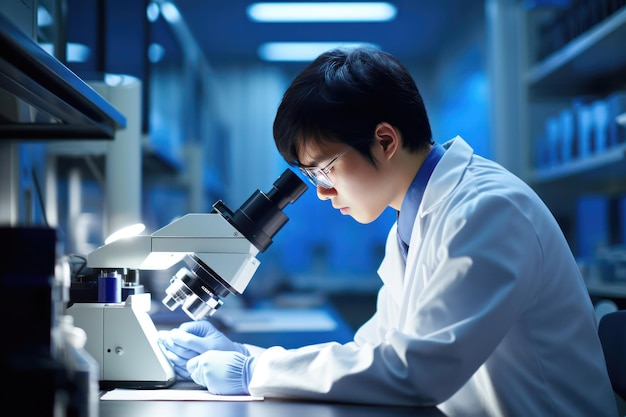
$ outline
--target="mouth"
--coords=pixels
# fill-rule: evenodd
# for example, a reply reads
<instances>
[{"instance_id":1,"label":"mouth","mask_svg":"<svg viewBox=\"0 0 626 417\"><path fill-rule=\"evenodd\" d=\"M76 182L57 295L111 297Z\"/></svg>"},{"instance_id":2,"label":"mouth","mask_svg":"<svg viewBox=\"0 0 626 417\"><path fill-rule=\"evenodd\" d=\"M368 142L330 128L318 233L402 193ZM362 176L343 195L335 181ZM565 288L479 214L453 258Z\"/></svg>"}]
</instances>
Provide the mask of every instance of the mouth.
<instances>
[{"instance_id":1,"label":"mouth","mask_svg":"<svg viewBox=\"0 0 626 417\"><path fill-rule=\"evenodd\" d=\"M349 211L349 207L346 206L342 207L337 205L333 202L331 202L333 208L339 211L343 214L345 214Z\"/></svg>"}]
</instances>

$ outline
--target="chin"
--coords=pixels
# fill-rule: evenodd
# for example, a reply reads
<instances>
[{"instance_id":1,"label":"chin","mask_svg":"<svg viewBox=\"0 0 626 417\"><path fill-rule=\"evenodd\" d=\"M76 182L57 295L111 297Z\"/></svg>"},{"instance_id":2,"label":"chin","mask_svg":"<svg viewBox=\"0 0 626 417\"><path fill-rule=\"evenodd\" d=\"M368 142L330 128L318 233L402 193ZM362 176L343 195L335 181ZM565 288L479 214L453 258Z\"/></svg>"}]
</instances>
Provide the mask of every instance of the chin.
<instances>
[{"instance_id":1,"label":"chin","mask_svg":"<svg viewBox=\"0 0 626 417\"><path fill-rule=\"evenodd\" d=\"M352 211L345 213L351 216L356 221L361 224L369 224L373 222L379 218L384 211L373 211L369 211L359 212Z\"/></svg>"},{"instance_id":2,"label":"chin","mask_svg":"<svg viewBox=\"0 0 626 417\"><path fill-rule=\"evenodd\" d=\"M373 217L369 217L357 216L351 215L351 218L352 216L354 220L361 224L368 224L373 222L378 216Z\"/></svg>"}]
</instances>

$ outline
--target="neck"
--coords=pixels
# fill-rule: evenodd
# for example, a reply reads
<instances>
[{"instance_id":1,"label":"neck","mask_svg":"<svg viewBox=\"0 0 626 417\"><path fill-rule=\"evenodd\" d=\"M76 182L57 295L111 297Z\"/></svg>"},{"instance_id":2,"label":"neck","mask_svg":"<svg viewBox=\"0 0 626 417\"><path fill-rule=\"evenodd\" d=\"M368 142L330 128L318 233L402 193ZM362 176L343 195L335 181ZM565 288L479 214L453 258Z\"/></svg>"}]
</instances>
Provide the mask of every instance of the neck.
<instances>
[{"instance_id":1,"label":"neck","mask_svg":"<svg viewBox=\"0 0 626 417\"><path fill-rule=\"evenodd\" d=\"M433 145L429 145L426 149L414 153L410 153L402 148L394 156L395 161L392 161L396 171L395 175L397 187L396 195L389 206L400 212L401 205L412 182L431 149Z\"/></svg>"}]
</instances>

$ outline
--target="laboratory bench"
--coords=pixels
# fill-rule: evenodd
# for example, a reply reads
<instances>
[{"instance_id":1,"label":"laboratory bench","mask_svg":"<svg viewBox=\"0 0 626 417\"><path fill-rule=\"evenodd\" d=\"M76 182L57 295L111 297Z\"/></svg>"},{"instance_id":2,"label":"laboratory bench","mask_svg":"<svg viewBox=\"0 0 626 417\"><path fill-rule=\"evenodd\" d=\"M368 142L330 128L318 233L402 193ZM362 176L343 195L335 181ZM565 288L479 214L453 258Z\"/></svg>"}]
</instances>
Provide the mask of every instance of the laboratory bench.
<instances>
[{"instance_id":1,"label":"laboratory bench","mask_svg":"<svg viewBox=\"0 0 626 417\"><path fill-rule=\"evenodd\" d=\"M265 399L260 401L135 401L101 400L99 406L99 417L139 417L143 416L158 417L173 417L188 416L201 417L205 416L234 417L278 417L287 416L310 417L392 417L399 416L426 417L446 417L443 413L436 408L430 408L362 405L278 400Z\"/></svg>"},{"instance_id":2,"label":"laboratory bench","mask_svg":"<svg viewBox=\"0 0 626 417\"><path fill-rule=\"evenodd\" d=\"M423 417L446 416L435 407L412 407L384 406L276 399L264 399L252 401L205 401L165 400L99 400L99 417L134 417L141 416L164 417L196 416L245 417L273 417L284 416L313 417L384 417L405 416ZM221 318L217 322L226 335L234 340L264 347L275 345L292 348L329 341L344 343L352 340L353 330L343 319L341 314L329 304L312 308L267 308L221 311L215 315ZM151 315L158 329L172 328L189 319L177 312ZM205 389L189 382L176 382L170 389L189 389L189 383L200 389Z\"/></svg>"}]
</instances>

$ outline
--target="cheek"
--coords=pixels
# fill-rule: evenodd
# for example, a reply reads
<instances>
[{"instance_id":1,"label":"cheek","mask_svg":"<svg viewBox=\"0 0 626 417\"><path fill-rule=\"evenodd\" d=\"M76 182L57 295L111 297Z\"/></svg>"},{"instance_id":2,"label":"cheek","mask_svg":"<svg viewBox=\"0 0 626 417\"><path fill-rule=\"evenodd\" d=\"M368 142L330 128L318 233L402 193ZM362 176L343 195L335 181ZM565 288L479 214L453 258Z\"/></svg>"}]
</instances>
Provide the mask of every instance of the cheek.
<instances>
[{"instance_id":1,"label":"cheek","mask_svg":"<svg viewBox=\"0 0 626 417\"><path fill-rule=\"evenodd\" d=\"M379 171L370 166L366 169L361 170L353 176L355 182L346 183L344 188L339 191L340 201L350 206L352 217L360 223L367 224L377 219L388 205L387 196L389 187L380 183L381 177Z\"/></svg>"}]
</instances>

